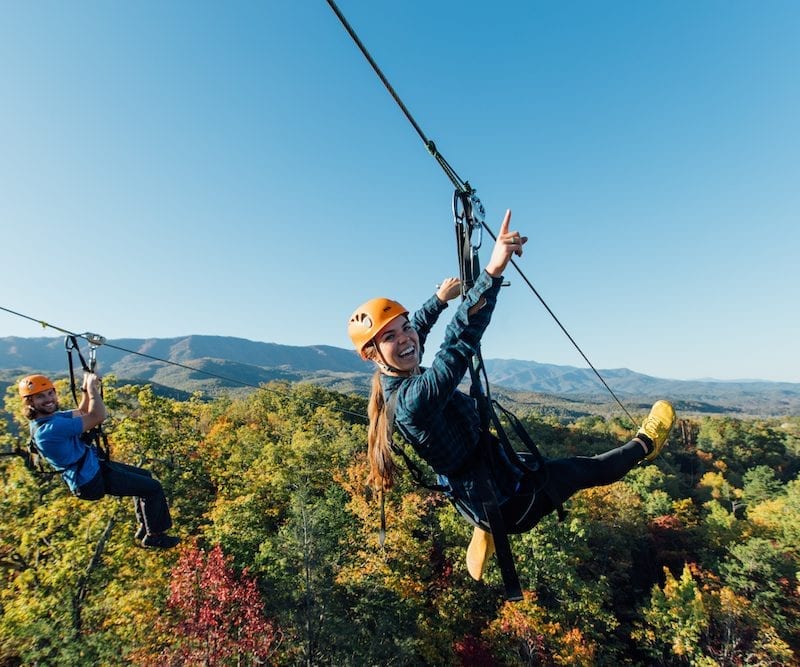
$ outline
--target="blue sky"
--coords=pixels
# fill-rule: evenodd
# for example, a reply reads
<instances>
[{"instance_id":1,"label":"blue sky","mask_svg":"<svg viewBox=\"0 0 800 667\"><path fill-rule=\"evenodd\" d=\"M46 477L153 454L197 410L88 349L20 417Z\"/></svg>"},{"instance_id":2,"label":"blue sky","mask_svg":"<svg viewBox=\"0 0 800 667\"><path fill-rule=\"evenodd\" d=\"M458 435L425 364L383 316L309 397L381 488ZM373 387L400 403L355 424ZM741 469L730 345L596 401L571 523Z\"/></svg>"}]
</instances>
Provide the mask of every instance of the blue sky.
<instances>
[{"instance_id":1,"label":"blue sky","mask_svg":"<svg viewBox=\"0 0 800 667\"><path fill-rule=\"evenodd\" d=\"M457 273L451 211L452 186L324 0L270 0L263 2L12 3L0 9L0 212L4 268L0 304L72 331L93 331L114 339L213 334L294 345L349 346L344 324L354 307L371 296L388 295L412 308L432 293L441 278ZM523 2L338 0L341 9L423 130L459 174L476 188L494 229L510 207L513 226L531 238L519 265L596 367L629 369L664 378L763 379L800 382L800 267L800 76L800 6L795 2ZM512 273L484 342L484 356L586 366L580 356L519 277ZM58 332L0 311L0 336L58 336Z\"/></svg>"}]
</instances>

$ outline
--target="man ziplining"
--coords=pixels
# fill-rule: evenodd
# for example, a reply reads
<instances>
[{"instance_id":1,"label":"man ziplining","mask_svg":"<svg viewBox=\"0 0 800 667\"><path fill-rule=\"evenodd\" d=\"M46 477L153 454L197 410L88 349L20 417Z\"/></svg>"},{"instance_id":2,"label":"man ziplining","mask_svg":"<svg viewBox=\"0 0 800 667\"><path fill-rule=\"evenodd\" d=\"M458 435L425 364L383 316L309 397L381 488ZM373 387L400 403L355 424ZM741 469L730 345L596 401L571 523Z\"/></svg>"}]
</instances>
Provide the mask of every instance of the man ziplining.
<instances>
[{"instance_id":1,"label":"man ziplining","mask_svg":"<svg viewBox=\"0 0 800 667\"><path fill-rule=\"evenodd\" d=\"M111 461L102 456L95 445L86 443L82 438L101 425L106 418L107 411L103 401L99 376L92 372L85 372L82 385L82 397L77 409L61 411L53 382L44 375L29 375L20 380L18 386L19 394L23 401L23 412L29 423L32 441L37 451L61 476L73 495L82 500L95 501L106 495L123 497L132 496L138 525L135 537L144 547L156 549L170 549L180 542L178 537L166 534L173 524L162 486L146 469Z\"/></svg>"}]
</instances>

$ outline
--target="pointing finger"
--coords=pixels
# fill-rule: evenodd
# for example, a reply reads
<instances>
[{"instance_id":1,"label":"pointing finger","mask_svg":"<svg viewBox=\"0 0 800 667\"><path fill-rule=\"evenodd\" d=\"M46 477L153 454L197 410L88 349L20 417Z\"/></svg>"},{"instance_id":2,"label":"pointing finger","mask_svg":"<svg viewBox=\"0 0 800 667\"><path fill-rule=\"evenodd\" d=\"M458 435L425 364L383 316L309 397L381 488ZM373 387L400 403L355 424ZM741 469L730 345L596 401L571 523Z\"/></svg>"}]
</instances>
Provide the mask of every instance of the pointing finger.
<instances>
[{"instance_id":1,"label":"pointing finger","mask_svg":"<svg viewBox=\"0 0 800 667\"><path fill-rule=\"evenodd\" d=\"M499 233L500 235L507 234L508 232L511 216L511 211L512 210L508 209L505 214L503 221L502 221Z\"/></svg>"}]
</instances>

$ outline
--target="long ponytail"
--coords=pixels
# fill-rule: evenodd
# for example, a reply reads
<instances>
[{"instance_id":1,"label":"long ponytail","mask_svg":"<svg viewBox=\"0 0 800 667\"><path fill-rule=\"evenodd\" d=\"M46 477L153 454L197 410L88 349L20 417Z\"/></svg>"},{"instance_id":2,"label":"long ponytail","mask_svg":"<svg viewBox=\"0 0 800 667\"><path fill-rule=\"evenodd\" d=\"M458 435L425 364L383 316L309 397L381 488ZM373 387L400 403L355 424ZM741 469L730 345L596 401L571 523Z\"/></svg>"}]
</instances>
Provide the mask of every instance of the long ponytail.
<instances>
[{"instance_id":1,"label":"long ponytail","mask_svg":"<svg viewBox=\"0 0 800 667\"><path fill-rule=\"evenodd\" d=\"M368 433L368 459L370 470L367 482L371 487L378 491L387 491L393 484L396 467L392 456L391 445L391 435L394 415L390 414L384 398L381 382L381 371L377 369L372 378L370 395L368 405L369 428Z\"/></svg>"}]
</instances>

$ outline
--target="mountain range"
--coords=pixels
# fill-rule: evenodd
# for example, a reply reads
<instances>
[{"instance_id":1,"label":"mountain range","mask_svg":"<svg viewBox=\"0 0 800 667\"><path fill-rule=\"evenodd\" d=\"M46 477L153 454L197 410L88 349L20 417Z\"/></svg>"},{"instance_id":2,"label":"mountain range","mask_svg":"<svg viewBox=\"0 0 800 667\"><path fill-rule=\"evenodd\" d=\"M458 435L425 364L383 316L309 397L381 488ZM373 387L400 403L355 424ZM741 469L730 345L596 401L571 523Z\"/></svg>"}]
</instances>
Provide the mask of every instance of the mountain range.
<instances>
[{"instance_id":1,"label":"mountain range","mask_svg":"<svg viewBox=\"0 0 800 667\"><path fill-rule=\"evenodd\" d=\"M293 346L260 342L233 337L191 335L183 337L155 339L114 339L97 348L98 372L104 375L113 374L123 383L151 383L159 390L178 396L198 391L210 394L249 391L263 383L275 380L313 382L336 391L366 394L373 369L372 364L362 360L352 350L328 346ZM746 416L800 415L800 384L760 381L673 380L653 377L625 369L602 369L598 372L620 400L641 407L657 398L669 398L683 412L731 414ZM531 406L539 410L572 416L613 411L616 401L591 369L509 359L485 359L484 364L495 394L499 392L514 403ZM4 388L26 373L39 372L57 377L68 375L68 366L64 338L36 338L0 337L0 388ZM87 356L87 343L79 338L83 355Z\"/></svg>"}]
</instances>

